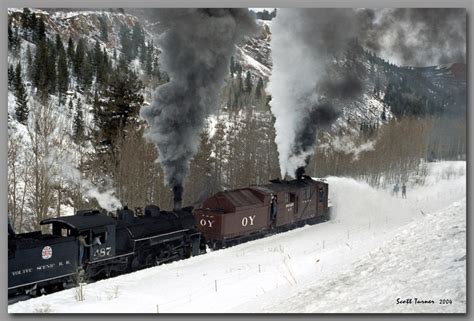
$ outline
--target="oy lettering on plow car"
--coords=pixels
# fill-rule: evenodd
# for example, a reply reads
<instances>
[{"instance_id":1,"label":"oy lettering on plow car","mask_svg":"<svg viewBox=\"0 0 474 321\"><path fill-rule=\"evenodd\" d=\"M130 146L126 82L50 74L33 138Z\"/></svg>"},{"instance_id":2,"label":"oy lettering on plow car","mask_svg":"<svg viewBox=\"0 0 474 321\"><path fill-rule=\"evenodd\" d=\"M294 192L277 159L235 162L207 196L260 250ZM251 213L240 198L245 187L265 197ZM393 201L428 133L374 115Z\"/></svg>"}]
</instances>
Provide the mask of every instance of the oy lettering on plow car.
<instances>
[{"instance_id":1,"label":"oy lettering on plow car","mask_svg":"<svg viewBox=\"0 0 474 321\"><path fill-rule=\"evenodd\" d=\"M206 226L210 228L212 228L215 221L214 220L206 219L202 218L200 221L200 225L202 226Z\"/></svg>"},{"instance_id":2,"label":"oy lettering on plow car","mask_svg":"<svg viewBox=\"0 0 474 321\"><path fill-rule=\"evenodd\" d=\"M252 215L254 216L246 216L242 218L241 223L242 226L245 227L249 225L252 226L254 225L254 220L256 216L257 215Z\"/></svg>"}]
</instances>

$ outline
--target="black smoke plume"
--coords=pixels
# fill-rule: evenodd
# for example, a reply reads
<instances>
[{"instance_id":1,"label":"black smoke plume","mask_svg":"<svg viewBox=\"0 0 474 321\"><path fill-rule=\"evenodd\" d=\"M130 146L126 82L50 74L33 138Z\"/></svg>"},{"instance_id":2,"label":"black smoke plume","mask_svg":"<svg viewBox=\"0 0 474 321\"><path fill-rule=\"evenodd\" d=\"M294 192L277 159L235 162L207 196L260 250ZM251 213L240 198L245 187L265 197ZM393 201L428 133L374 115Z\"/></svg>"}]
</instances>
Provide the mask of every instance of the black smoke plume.
<instances>
[{"instance_id":1,"label":"black smoke plume","mask_svg":"<svg viewBox=\"0 0 474 321\"><path fill-rule=\"evenodd\" d=\"M337 98L346 100L357 96L362 92L364 87L361 79L353 75L345 75L344 79L336 80L332 80L328 79L322 80L320 87L322 92L324 92L327 98Z\"/></svg>"},{"instance_id":2,"label":"black smoke plume","mask_svg":"<svg viewBox=\"0 0 474 321\"><path fill-rule=\"evenodd\" d=\"M180 210L182 207L182 197L183 187L180 185L174 185L172 191L173 189L173 198L174 204L173 209L176 210Z\"/></svg>"},{"instance_id":3,"label":"black smoke plume","mask_svg":"<svg viewBox=\"0 0 474 321\"><path fill-rule=\"evenodd\" d=\"M309 112L303 118L299 127L296 132L295 141L292 152L295 157L298 157L310 154L315 143L318 129L325 129L331 125L340 115L340 111L335 108L329 103L322 103L313 106ZM304 160L304 166L307 166L310 158L307 155Z\"/></svg>"},{"instance_id":4,"label":"black smoke plume","mask_svg":"<svg viewBox=\"0 0 474 321\"><path fill-rule=\"evenodd\" d=\"M403 65L420 66L435 65L466 61L466 34L467 22L466 9L462 8L395 8L391 9L364 9L356 11L357 17L359 39L364 46L381 55L392 62Z\"/></svg>"},{"instance_id":5,"label":"black smoke plume","mask_svg":"<svg viewBox=\"0 0 474 321\"><path fill-rule=\"evenodd\" d=\"M302 166L302 167L297 168L295 175L296 179L301 180L303 177L305 173L305 167Z\"/></svg>"},{"instance_id":6,"label":"black smoke plume","mask_svg":"<svg viewBox=\"0 0 474 321\"><path fill-rule=\"evenodd\" d=\"M159 153L159 158L165 174L165 180L170 187L181 187L188 172L190 161L197 151L199 144L199 135L205 125L205 119L219 107L219 95L228 71L230 59L235 49L235 45L247 35L251 35L256 29L255 19L248 9L150 9L147 13L149 19L163 32L158 40L161 51L160 67L168 74L170 81L156 89L151 106L142 108L141 115L150 125L146 135L155 143Z\"/></svg>"}]
</instances>

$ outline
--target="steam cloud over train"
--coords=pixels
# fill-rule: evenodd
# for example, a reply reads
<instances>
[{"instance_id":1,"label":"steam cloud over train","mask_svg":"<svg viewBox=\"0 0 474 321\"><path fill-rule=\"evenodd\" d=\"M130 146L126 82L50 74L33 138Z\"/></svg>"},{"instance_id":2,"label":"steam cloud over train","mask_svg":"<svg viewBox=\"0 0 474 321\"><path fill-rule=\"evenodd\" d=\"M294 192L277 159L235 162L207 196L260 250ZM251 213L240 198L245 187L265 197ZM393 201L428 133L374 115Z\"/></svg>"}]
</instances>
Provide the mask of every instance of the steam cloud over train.
<instances>
[{"instance_id":1,"label":"steam cloud over train","mask_svg":"<svg viewBox=\"0 0 474 321\"><path fill-rule=\"evenodd\" d=\"M139 269L206 253L206 248L219 249L247 241L308 224L315 224L329 219L330 209L328 205L328 184L322 180L315 180L301 174L294 180L273 180L268 184L220 192L205 200L201 208L181 207L182 188L174 188L174 211L164 211L155 205L148 205L144 209L136 208L134 212L126 207L113 213L103 213L97 210L82 210L71 216L44 219L40 224L50 227L51 234L43 234L39 231L29 233L17 234L9 227L8 250L9 259L8 268L8 295L11 300L52 292L72 286L78 282L78 277L93 280L134 271Z\"/></svg>"}]
</instances>

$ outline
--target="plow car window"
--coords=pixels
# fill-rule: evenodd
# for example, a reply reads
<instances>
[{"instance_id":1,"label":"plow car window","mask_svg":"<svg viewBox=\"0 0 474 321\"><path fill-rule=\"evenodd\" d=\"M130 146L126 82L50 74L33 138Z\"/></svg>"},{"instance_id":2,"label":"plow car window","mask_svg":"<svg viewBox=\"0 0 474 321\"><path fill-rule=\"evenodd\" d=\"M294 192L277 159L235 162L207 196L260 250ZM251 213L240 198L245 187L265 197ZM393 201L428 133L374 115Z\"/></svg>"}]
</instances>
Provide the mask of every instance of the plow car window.
<instances>
[{"instance_id":1,"label":"plow car window","mask_svg":"<svg viewBox=\"0 0 474 321\"><path fill-rule=\"evenodd\" d=\"M290 203L295 202L295 194L293 193L287 193L286 196L287 198L286 203Z\"/></svg>"},{"instance_id":2,"label":"plow car window","mask_svg":"<svg viewBox=\"0 0 474 321\"><path fill-rule=\"evenodd\" d=\"M310 198L310 188L306 188L305 190L304 188L304 198L305 200L309 200Z\"/></svg>"}]
</instances>

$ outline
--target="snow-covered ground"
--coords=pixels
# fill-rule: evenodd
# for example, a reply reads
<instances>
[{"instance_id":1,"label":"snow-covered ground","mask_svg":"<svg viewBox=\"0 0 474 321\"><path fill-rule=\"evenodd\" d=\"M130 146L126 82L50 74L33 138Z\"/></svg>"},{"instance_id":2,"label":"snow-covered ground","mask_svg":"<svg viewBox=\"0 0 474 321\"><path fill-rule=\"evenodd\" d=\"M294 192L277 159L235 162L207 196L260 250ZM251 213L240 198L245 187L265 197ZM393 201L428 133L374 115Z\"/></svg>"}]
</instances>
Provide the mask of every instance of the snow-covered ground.
<instances>
[{"instance_id":1,"label":"snow-covered ground","mask_svg":"<svg viewBox=\"0 0 474 321\"><path fill-rule=\"evenodd\" d=\"M443 162L429 164L429 176L424 186L408 186L407 199L397 198L382 190L375 190L366 184L347 178L329 177L330 195L333 206L333 219L328 222L303 228L189 259L90 284L85 287L85 300L80 302L75 299L76 290L72 289L9 305L9 313L51 312L56 313L236 313L259 312L268 313L277 312L304 313L349 312L444 313L466 313L466 162ZM439 304L442 299L451 300L452 304ZM396 303L412 298L411 303ZM422 304L420 300L435 302Z\"/></svg>"}]
</instances>

